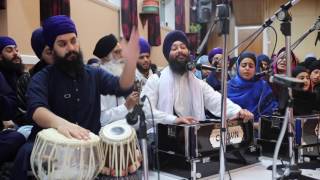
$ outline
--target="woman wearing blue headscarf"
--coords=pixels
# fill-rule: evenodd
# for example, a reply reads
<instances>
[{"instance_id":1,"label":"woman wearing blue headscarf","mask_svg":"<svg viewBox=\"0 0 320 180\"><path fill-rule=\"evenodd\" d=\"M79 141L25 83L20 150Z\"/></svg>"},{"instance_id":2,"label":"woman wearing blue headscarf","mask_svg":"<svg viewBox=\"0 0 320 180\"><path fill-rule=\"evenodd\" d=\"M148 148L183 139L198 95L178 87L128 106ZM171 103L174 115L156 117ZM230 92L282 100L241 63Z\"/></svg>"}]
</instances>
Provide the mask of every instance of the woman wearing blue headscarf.
<instances>
[{"instance_id":1,"label":"woman wearing blue headscarf","mask_svg":"<svg viewBox=\"0 0 320 180\"><path fill-rule=\"evenodd\" d=\"M276 109L278 105L273 96L272 91L270 87L266 81L258 79L254 77L256 72L256 57L254 53L248 52L243 52L239 57L237 63L237 75L232 79L228 83L228 98L243 108L247 109L254 114L254 120L258 122L260 115L271 115L274 109Z\"/></svg>"}]
</instances>

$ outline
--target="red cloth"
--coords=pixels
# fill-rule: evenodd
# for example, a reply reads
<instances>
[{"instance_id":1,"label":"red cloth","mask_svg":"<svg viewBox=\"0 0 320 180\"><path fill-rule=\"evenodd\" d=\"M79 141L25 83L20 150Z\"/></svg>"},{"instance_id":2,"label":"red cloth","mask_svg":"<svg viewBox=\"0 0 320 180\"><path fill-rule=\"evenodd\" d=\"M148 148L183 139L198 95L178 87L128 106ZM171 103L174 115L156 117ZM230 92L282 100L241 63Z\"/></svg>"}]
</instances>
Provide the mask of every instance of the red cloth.
<instances>
[{"instance_id":1,"label":"red cloth","mask_svg":"<svg viewBox=\"0 0 320 180\"><path fill-rule=\"evenodd\" d=\"M65 15L70 17L70 0L40 0L40 17L41 23L49 17L51 16L58 15Z\"/></svg>"},{"instance_id":2,"label":"red cloth","mask_svg":"<svg viewBox=\"0 0 320 180\"><path fill-rule=\"evenodd\" d=\"M185 0L175 0L175 28L176 30L180 30L184 32L185 32Z\"/></svg>"},{"instance_id":3,"label":"red cloth","mask_svg":"<svg viewBox=\"0 0 320 180\"><path fill-rule=\"evenodd\" d=\"M130 39L130 35L133 27L138 27L137 10L137 1L135 0L121 0L121 21L122 29L124 37L127 41Z\"/></svg>"}]
</instances>

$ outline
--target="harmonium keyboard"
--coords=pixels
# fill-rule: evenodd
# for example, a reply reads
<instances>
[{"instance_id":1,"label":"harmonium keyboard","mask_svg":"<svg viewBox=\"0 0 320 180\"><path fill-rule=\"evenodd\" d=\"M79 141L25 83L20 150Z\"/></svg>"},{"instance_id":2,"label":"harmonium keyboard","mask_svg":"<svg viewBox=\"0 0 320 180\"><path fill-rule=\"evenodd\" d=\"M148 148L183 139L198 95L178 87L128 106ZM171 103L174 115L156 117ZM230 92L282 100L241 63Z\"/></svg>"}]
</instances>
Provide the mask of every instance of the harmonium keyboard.
<instances>
[{"instance_id":1,"label":"harmonium keyboard","mask_svg":"<svg viewBox=\"0 0 320 180\"><path fill-rule=\"evenodd\" d=\"M184 157L188 159L204 157L218 155L220 146L220 130L221 124L220 120L210 119L211 120L200 121L200 123L194 124L157 124L158 140L158 151L163 152L170 154ZM251 121L245 123L241 120L235 120L231 121L228 121L227 132L227 146L226 150L227 152L239 149L245 147L247 147L253 143L253 127Z\"/></svg>"}]
</instances>

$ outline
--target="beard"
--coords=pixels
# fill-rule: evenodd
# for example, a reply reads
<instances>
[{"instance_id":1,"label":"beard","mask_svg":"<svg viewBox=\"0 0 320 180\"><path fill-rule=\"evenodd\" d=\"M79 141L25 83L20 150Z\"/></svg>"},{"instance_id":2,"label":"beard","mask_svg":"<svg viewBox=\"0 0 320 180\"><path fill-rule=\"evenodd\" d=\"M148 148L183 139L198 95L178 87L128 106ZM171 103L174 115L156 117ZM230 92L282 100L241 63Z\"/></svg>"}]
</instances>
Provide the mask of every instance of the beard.
<instances>
[{"instance_id":1,"label":"beard","mask_svg":"<svg viewBox=\"0 0 320 180\"><path fill-rule=\"evenodd\" d=\"M4 56L2 60L0 60L0 71L1 71L9 73L15 73L18 77L23 74L24 70L24 65L20 62L22 62L20 57L18 56L16 56L11 59L4 58Z\"/></svg>"},{"instance_id":2,"label":"beard","mask_svg":"<svg viewBox=\"0 0 320 180\"><path fill-rule=\"evenodd\" d=\"M185 58L174 57L170 57L169 55L169 66L172 71L177 74L182 75L188 71L187 68L187 64L190 60L190 57L188 56L183 57Z\"/></svg>"},{"instance_id":3,"label":"beard","mask_svg":"<svg viewBox=\"0 0 320 180\"><path fill-rule=\"evenodd\" d=\"M104 64L103 67L105 67L106 70L112 74L116 76L120 76L122 74L124 66L125 65L124 60L110 60L110 61Z\"/></svg>"},{"instance_id":4,"label":"beard","mask_svg":"<svg viewBox=\"0 0 320 180\"><path fill-rule=\"evenodd\" d=\"M148 67L149 68L144 68L143 65L142 65L138 63L137 64L137 68L139 71L140 72L143 74L145 74L149 73L150 68L150 64Z\"/></svg>"},{"instance_id":5,"label":"beard","mask_svg":"<svg viewBox=\"0 0 320 180\"><path fill-rule=\"evenodd\" d=\"M53 56L55 64L54 62L54 65L60 70L64 73L73 78L76 78L82 76L84 72L84 68L83 57L81 50L80 52L72 51L68 52L64 57L59 56L54 50Z\"/></svg>"}]
</instances>

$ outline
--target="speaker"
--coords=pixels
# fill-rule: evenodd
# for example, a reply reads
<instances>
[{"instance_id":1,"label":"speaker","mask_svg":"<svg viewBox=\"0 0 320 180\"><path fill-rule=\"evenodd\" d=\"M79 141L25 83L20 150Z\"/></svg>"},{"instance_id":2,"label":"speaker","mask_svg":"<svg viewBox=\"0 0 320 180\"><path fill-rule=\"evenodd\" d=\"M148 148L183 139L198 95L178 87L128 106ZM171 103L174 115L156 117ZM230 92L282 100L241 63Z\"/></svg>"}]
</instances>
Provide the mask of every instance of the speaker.
<instances>
[{"instance_id":1,"label":"speaker","mask_svg":"<svg viewBox=\"0 0 320 180\"><path fill-rule=\"evenodd\" d=\"M212 11L212 0L198 0L197 3L197 21L200 23L205 23L209 22L211 17Z\"/></svg>"}]
</instances>

